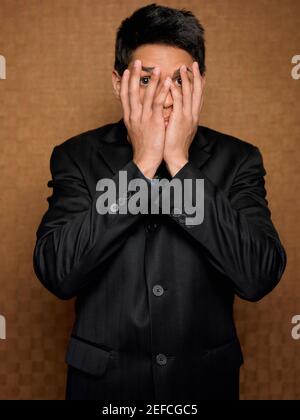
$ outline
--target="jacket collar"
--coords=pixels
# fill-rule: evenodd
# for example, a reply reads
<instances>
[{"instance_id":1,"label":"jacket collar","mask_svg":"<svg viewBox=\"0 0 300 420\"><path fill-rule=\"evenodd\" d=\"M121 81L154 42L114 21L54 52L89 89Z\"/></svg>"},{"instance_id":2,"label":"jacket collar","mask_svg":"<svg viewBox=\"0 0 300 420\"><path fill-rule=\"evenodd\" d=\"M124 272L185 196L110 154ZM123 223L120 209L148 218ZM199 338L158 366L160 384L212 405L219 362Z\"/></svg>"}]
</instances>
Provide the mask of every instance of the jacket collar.
<instances>
[{"instance_id":1,"label":"jacket collar","mask_svg":"<svg viewBox=\"0 0 300 420\"><path fill-rule=\"evenodd\" d=\"M123 168L133 157L133 150L131 145L127 139L127 128L122 117L117 123L109 124L109 128L99 140L98 151L106 163L114 174ZM211 138L209 141L205 133L205 127L199 126L189 150L189 161L199 168L204 165L211 155Z\"/></svg>"}]
</instances>

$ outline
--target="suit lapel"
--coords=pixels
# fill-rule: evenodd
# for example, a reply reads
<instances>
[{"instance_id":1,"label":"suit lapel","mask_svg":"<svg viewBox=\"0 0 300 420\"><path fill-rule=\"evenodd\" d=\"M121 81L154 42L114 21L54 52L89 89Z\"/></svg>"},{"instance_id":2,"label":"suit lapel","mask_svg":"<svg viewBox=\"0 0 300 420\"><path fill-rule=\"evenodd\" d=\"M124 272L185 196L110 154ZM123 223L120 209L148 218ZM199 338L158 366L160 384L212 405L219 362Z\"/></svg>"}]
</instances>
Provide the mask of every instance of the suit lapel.
<instances>
[{"instance_id":1,"label":"suit lapel","mask_svg":"<svg viewBox=\"0 0 300 420\"><path fill-rule=\"evenodd\" d=\"M131 160L133 156L133 152L132 147L127 140L127 130L122 118L117 123L110 125L112 126L99 140L99 145L98 152L114 174L120 170Z\"/></svg>"},{"instance_id":2,"label":"suit lapel","mask_svg":"<svg viewBox=\"0 0 300 420\"><path fill-rule=\"evenodd\" d=\"M98 152L114 174L115 174L125 166L133 157L133 150L131 145L127 139L127 130L123 120L123 117L116 123L111 125L111 127L100 139L98 148ZM197 131L189 150L189 161L199 168L204 165L211 155L210 151L211 145L204 133L203 127L199 125ZM168 175L163 161L158 169L157 173L159 177Z\"/></svg>"},{"instance_id":3,"label":"suit lapel","mask_svg":"<svg viewBox=\"0 0 300 420\"><path fill-rule=\"evenodd\" d=\"M197 131L189 150L189 161L197 167L200 168L204 165L211 156L212 140L208 141L207 137L205 136L203 127L199 125Z\"/></svg>"}]
</instances>

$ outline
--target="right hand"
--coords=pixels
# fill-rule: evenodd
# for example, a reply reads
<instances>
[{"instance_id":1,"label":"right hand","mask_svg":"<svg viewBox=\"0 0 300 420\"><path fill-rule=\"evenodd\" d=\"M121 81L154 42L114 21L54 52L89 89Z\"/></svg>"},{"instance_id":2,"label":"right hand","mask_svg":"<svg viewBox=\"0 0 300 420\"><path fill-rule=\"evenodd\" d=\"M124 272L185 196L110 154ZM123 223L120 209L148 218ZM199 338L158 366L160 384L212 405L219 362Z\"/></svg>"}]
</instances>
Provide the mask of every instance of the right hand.
<instances>
[{"instance_id":1,"label":"right hand","mask_svg":"<svg viewBox=\"0 0 300 420\"><path fill-rule=\"evenodd\" d=\"M156 67L153 72L144 97L143 104L141 102L140 93L141 61L139 60L138 67L133 67L132 70L126 69L123 74L121 82L120 96L123 109L124 121L133 149L133 161L139 168L146 177L152 178L163 159L165 135L165 125L163 115L163 106L171 85L165 82L157 94L157 87L160 73L160 69ZM159 69L159 73L155 74L155 69ZM170 78L167 78L171 82Z\"/></svg>"}]
</instances>

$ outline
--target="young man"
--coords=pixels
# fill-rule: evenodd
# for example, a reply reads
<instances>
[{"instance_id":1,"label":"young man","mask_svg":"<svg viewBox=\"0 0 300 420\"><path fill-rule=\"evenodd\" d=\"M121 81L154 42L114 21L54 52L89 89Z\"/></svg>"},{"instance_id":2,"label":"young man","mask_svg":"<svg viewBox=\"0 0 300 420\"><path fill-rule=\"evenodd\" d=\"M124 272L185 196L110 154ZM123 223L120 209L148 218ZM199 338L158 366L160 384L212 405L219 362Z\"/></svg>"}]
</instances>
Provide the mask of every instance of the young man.
<instances>
[{"instance_id":1,"label":"young man","mask_svg":"<svg viewBox=\"0 0 300 420\"><path fill-rule=\"evenodd\" d=\"M258 301L273 289L280 280L286 266L286 254L271 219L264 186L265 169L259 149L249 143L198 124L202 104L205 79L205 58L204 29L191 12L151 4L138 10L122 22L117 34L115 64L112 76L113 88L122 105L123 117L116 123L108 124L73 137L54 148L51 158L51 166L53 194L48 199L50 205L38 228L34 257L35 272L44 286L62 300L76 296L76 317L67 352L68 373L66 399L127 400L196 400L239 399L239 372L243 357L233 318L234 294L248 301ZM161 198L167 182L178 181L168 197L170 206L167 212L136 212L137 202L131 202L139 191L130 188L120 193L121 175L144 186L147 206ZM187 199L204 211L204 217L196 224L186 223L190 215L184 206ZM108 196L109 212L103 212L103 193L101 183L106 179L115 186L116 197ZM165 182L158 195L151 196L150 191L162 178ZM204 191L197 188L196 180L203 180ZM189 188L185 180L192 181Z\"/></svg>"}]
</instances>

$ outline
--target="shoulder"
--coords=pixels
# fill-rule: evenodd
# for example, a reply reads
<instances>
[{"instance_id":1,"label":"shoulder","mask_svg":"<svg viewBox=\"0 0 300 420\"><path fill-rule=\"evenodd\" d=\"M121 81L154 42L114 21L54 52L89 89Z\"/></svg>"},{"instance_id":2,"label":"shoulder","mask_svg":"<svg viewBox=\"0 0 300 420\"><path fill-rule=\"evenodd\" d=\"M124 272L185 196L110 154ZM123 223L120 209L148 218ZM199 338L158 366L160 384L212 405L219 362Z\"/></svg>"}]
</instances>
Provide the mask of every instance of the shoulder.
<instances>
[{"instance_id":1,"label":"shoulder","mask_svg":"<svg viewBox=\"0 0 300 420\"><path fill-rule=\"evenodd\" d=\"M266 174L266 172L262 155L258 147L250 141L222 132L207 127L201 126L202 135L206 143L206 150L211 154L210 166L211 164L212 177L219 174L219 178L225 177L228 174L232 182L238 174L248 173L257 174L254 176L262 176Z\"/></svg>"},{"instance_id":2,"label":"shoulder","mask_svg":"<svg viewBox=\"0 0 300 420\"><path fill-rule=\"evenodd\" d=\"M57 151L61 151L66 153L72 158L82 157L90 153L99 147L99 144L110 130L115 127L116 123L110 123L91 129L90 129L70 137L54 146Z\"/></svg>"},{"instance_id":3,"label":"shoulder","mask_svg":"<svg viewBox=\"0 0 300 420\"><path fill-rule=\"evenodd\" d=\"M215 130L209 127L205 126L200 126L200 132L206 140L207 145L213 149L215 153L226 154L230 154L236 156L245 157L258 150L257 146L248 140L239 138L230 134Z\"/></svg>"}]
</instances>

